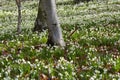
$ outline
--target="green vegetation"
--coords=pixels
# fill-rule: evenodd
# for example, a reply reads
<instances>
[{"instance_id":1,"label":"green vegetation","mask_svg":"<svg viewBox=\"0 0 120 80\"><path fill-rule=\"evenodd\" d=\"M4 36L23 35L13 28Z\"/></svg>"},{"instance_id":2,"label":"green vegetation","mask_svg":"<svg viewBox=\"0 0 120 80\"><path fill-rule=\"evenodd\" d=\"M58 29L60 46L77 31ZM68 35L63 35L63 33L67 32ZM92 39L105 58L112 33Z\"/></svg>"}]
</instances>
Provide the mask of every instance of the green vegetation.
<instances>
[{"instance_id":1,"label":"green vegetation","mask_svg":"<svg viewBox=\"0 0 120 80\"><path fill-rule=\"evenodd\" d=\"M47 32L48 31L37 34L39 33L33 33L31 29L34 27L35 17L36 19L38 0L24 1L22 3L22 32L20 35L16 35L17 13L17 7L14 0L1 0L0 5L0 80L37 80L43 78L51 78L55 77L56 80L92 80L119 80L120 78L120 0L102 0L85 3L73 4L71 0L57 0L57 9L59 17L61 22L61 26L63 29L63 34L65 39L66 45L65 49L57 46L53 47L49 47L45 44L47 40ZM75 32L72 34L70 33ZM45 77L42 76L44 75Z\"/></svg>"}]
</instances>

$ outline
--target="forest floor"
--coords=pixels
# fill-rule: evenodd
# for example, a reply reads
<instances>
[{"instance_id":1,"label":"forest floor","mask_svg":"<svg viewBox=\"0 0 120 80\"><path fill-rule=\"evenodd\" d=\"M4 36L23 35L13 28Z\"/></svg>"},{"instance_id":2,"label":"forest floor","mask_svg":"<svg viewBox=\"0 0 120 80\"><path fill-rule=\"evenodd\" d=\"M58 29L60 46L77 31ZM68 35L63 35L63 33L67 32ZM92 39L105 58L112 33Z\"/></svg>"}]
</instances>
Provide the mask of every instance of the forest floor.
<instances>
[{"instance_id":1,"label":"forest floor","mask_svg":"<svg viewBox=\"0 0 120 80\"><path fill-rule=\"evenodd\" d=\"M0 3L0 80L15 80L13 79L20 80L42 80L42 79L46 80L51 78L55 80L120 80L120 0L105 0L93 1L76 4L73 3L72 0L57 0L57 11L60 21L63 32L63 35L67 46L63 48L58 46L50 47L46 46L48 32L47 31L39 33L38 32L34 33L32 31L37 13L38 0L30 0L22 2L22 32L20 35L16 35L17 17L17 7L14 0L1 0Z\"/></svg>"}]
</instances>

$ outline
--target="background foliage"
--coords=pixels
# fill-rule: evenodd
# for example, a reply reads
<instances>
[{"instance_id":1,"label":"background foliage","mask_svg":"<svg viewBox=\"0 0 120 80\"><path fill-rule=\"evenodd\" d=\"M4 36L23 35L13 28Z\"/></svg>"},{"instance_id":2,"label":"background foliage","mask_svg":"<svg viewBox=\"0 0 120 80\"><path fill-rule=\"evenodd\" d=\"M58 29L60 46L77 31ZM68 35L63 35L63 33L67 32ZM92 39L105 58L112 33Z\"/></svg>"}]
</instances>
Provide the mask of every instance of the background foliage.
<instances>
[{"instance_id":1,"label":"background foliage","mask_svg":"<svg viewBox=\"0 0 120 80\"><path fill-rule=\"evenodd\" d=\"M70 0L57 0L57 10L63 31L64 38L65 38L66 45L65 49L57 46L51 47L46 46L47 36L47 31L40 33L33 33L31 29L34 27L34 23L36 16L37 12L38 0L30 0L22 2L22 32L20 35L16 35L17 13L17 7L14 0L1 0L0 3L0 79L5 80L10 80L14 79L19 80L29 80L48 79L53 78L56 80L112 80L120 80L120 0L102 0L96 1L98 0L91 1L87 3L85 1L84 3L80 2L79 4L75 4ZM71 35L72 31L74 33Z\"/></svg>"}]
</instances>

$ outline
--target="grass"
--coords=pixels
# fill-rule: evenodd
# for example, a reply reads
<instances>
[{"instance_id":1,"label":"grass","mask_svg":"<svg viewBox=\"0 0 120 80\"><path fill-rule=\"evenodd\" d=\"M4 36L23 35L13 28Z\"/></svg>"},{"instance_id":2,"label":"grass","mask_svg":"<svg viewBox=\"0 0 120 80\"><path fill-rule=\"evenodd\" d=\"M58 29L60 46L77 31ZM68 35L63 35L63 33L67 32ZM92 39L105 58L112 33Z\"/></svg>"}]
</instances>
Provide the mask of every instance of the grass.
<instances>
[{"instance_id":1,"label":"grass","mask_svg":"<svg viewBox=\"0 0 120 80\"><path fill-rule=\"evenodd\" d=\"M17 13L17 7L14 0L2 0L0 3L0 79L5 80L12 80L16 79L21 80L36 80L43 79L52 78L60 80L112 80L120 80L120 0L115 0L95 1L87 3L82 3L76 4L72 3L72 0L57 0L57 10L63 32L64 38L66 43L66 47L62 48L57 46L51 47L46 46L47 36L47 31L43 32L39 34L38 33L34 33L30 30L34 27L34 22L36 17L37 11L38 0L30 1L22 1L22 32L20 35L16 35ZM69 36L74 30L75 32L70 36Z\"/></svg>"}]
</instances>

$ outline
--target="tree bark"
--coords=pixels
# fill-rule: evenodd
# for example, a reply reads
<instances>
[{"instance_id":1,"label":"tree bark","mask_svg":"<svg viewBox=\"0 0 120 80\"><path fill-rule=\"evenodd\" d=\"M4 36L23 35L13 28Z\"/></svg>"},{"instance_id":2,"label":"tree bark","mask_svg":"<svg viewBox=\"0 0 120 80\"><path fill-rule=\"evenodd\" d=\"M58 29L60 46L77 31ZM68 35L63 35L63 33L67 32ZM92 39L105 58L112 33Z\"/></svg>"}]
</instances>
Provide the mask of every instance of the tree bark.
<instances>
[{"instance_id":1,"label":"tree bark","mask_svg":"<svg viewBox=\"0 0 120 80\"><path fill-rule=\"evenodd\" d=\"M49 45L53 45L57 44L55 45L65 46L65 45L62 35L62 31L61 30L59 21L57 16L56 7L55 0L39 0L39 5L38 14L36 19L35 26L34 30L38 30L42 31L46 26L47 24L48 32L49 32L47 44Z\"/></svg>"},{"instance_id":2,"label":"tree bark","mask_svg":"<svg viewBox=\"0 0 120 80\"><path fill-rule=\"evenodd\" d=\"M46 15L44 11L43 5L41 0L39 0L38 12L37 17L35 21L35 26L33 30L34 31L44 31L42 30L46 29L47 25L46 20Z\"/></svg>"},{"instance_id":3,"label":"tree bark","mask_svg":"<svg viewBox=\"0 0 120 80\"><path fill-rule=\"evenodd\" d=\"M18 35L21 31L21 21L22 23L21 16L21 0L16 0L16 2L18 9L18 18L17 29Z\"/></svg>"}]
</instances>

